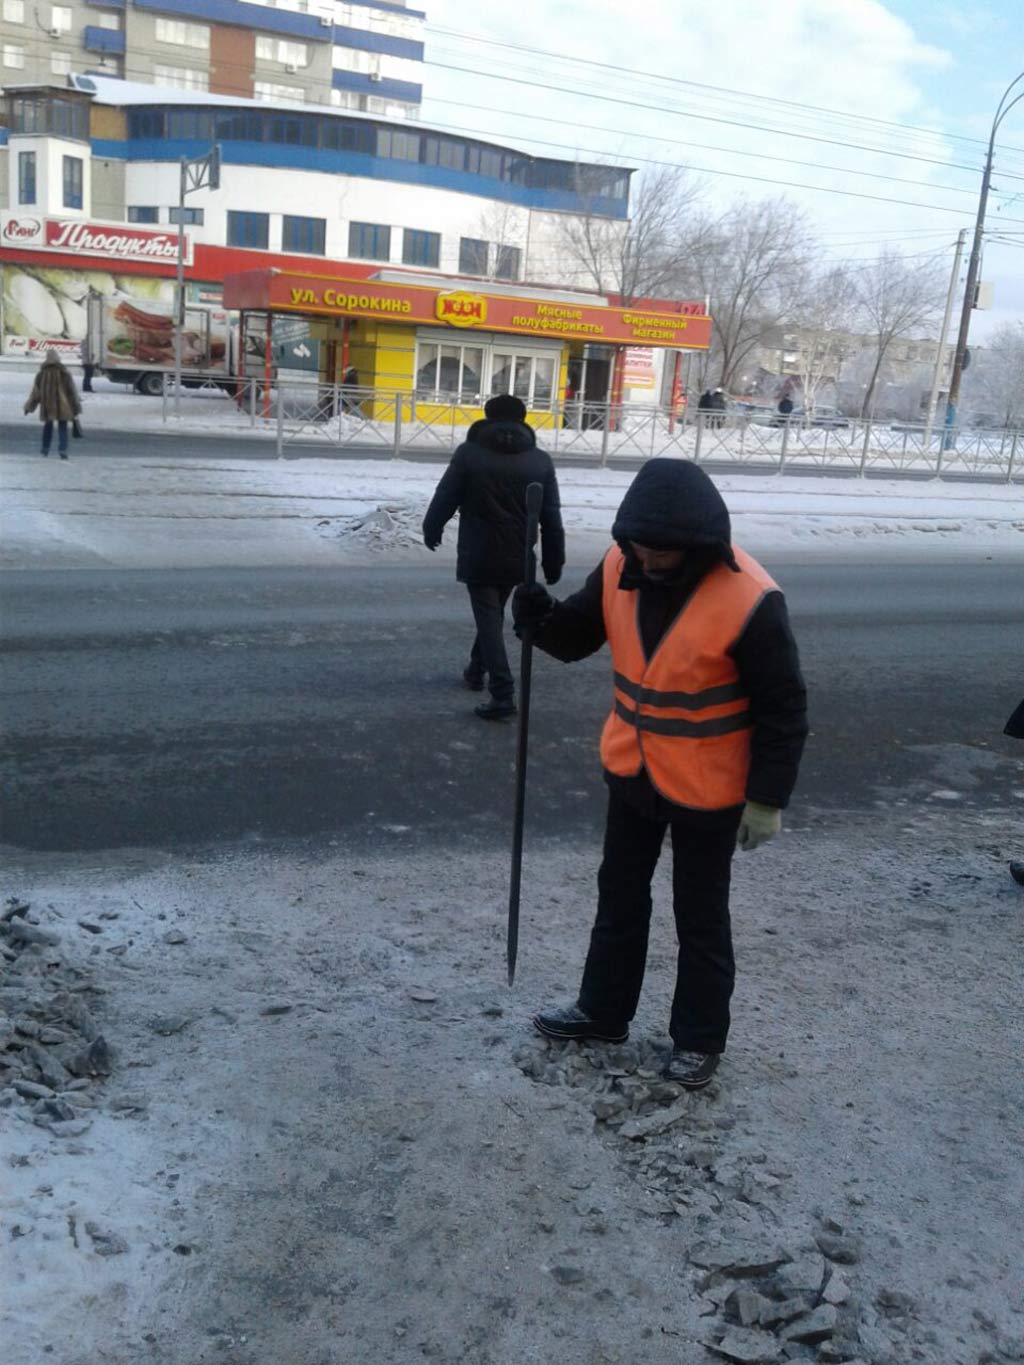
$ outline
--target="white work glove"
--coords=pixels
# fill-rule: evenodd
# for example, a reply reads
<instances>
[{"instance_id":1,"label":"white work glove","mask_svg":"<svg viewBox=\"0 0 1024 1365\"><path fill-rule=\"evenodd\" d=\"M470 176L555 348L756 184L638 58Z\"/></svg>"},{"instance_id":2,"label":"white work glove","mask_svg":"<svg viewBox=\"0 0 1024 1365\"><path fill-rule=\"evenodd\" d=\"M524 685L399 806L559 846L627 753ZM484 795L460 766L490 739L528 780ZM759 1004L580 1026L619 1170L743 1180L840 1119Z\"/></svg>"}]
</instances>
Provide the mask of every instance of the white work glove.
<instances>
[{"instance_id":1,"label":"white work glove","mask_svg":"<svg viewBox=\"0 0 1024 1365\"><path fill-rule=\"evenodd\" d=\"M781 813L780 809L747 800L742 814L737 837L737 847L742 851L752 851L776 837L781 832Z\"/></svg>"}]
</instances>

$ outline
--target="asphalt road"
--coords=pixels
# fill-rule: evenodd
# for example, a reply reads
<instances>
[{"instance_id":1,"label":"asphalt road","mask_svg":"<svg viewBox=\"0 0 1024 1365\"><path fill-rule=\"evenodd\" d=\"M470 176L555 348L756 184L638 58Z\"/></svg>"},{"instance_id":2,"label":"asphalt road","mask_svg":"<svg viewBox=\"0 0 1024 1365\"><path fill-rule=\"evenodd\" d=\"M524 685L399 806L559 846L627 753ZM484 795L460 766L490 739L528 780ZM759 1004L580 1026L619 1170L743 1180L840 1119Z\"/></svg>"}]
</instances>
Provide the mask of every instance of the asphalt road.
<instances>
[{"instance_id":1,"label":"asphalt road","mask_svg":"<svg viewBox=\"0 0 1024 1365\"><path fill-rule=\"evenodd\" d=\"M11 572L3 582L0 778L4 795L3 843L30 849L66 851L148 846L170 849L294 837L364 841L501 842L508 837L515 727L480 722L470 712L477 698L457 686L470 638L468 603L446 568L378 567L332 571ZM813 729L792 821L839 818L842 809L877 809L882 822L941 787L962 790L968 802L1017 804L1024 747L1000 736L1005 718L1024 690L1020 653L1024 568L989 564L867 567L835 563L772 566L787 589L812 697ZM536 664L528 816L532 830L595 838L604 804L595 745L608 698L608 659L603 653L571 667L540 656Z\"/></svg>"},{"instance_id":2,"label":"asphalt road","mask_svg":"<svg viewBox=\"0 0 1024 1365\"><path fill-rule=\"evenodd\" d=\"M71 456L76 459L103 457L130 458L172 455L174 459L216 459L277 460L275 440L256 436L215 434L185 435L173 429L129 431L120 428L104 429L87 426L85 439L71 442ZM346 460L391 459L392 450L378 443L340 446L300 439L286 445L283 458L294 460L314 458ZM0 451L11 454L30 455L38 452L38 422L0 422ZM783 472L789 477L811 474L817 477L846 479L862 477L857 466L822 469L813 459L804 464L791 458ZM738 473L776 477L778 472L776 464L745 464L713 458L703 458L700 463L711 473ZM401 458L414 462L440 464L447 460L449 452L439 445L433 448L403 448ZM933 478L931 470L898 470L882 468L867 470L866 477L923 481ZM1004 484L1005 476L965 472L945 472L943 478L951 482ZM598 468L599 460L570 452L557 455L558 464ZM640 456L609 457L607 467L626 470L638 468Z\"/></svg>"}]
</instances>

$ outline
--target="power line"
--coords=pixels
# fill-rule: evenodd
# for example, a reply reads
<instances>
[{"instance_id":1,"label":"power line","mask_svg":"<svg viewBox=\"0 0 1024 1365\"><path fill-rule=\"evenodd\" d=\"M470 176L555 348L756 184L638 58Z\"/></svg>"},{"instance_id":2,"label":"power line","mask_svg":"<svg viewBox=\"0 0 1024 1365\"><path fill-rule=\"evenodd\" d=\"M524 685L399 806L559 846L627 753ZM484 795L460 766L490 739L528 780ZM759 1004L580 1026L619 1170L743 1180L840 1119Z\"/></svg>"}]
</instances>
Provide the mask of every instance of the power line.
<instances>
[{"instance_id":1,"label":"power line","mask_svg":"<svg viewBox=\"0 0 1024 1365\"><path fill-rule=\"evenodd\" d=\"M824 193L907 207L918 208L933 212L951 213L963 217L966 210L945 206L870 194L864 192L758 176L715 168L692 165L688 169L704 174L751 181L784 188L803 189L818 193ZM574 147L570 144L556 142L540 139L529 139L539 146L549 146L596 156L605 155L600 149ZM643 156L635 156L630 159L653 165L673 167L676 163ZM448 124L443 131L468 132L474 131L455 124ZM1004 222L1024 223L1024 219L1003 219Z\"/></svg>"},{"instance_id":2,"label":"power line","mask_svg":"<svg viewBox=\"0 0 1024 1365\"><path fill-rule=\"evenodd\" d=\"M754 151L690 142L685 140L582 123L573 120L573 128L635 138L647 141L727 154L758 158L806 168L855 175L925 188L965 194L976 198L976 190L970 188L940 185L930 181L920 181L876 172L811 162ZM434 97L432 102L506 117L526 119L551 124L551 117L512 110L498 109L469 102ZM522 140L533 140L528 133L522 133ZM623 158L628 158L629 153L623 153Z\"/></svg>"},{"instance_id":3,"label":"power line","mask_svg":"<svg viewBox=\"0 0 1024 1365\"><path fill-rule=\"evenodd\" d=\"M563 53L516 44L428 24L428 30L458 40L475 42L532 55L549 57L561 62L567 61L621 74L662 81L718 94L733 95L745 100L778 105L798 110L823 113L837 119L868 123L987 147L987 141L966 135L853 113L781 98L761 95L755 92L693 81L656 72L649 72ZM1003 144L1005 150L1024 154L1024 149Z\"/></svg>"},{"instance_id":4,"label":"power line","mask_svg":"<svg viewBox=\"0 0 1024 1365\"><path fill-rule=\"evenodd\" d=\"M978 167L882 148L749 122L696 113L673 106L660 106L575 88L571 93L575 96L647 111L724 124L730 126L854 150L978 173ZM490 80L498 80L561 94L569 93L554 86L522 77L493 72L486 72L458 65L426 59L426 64L442 69L457 71L463 75L475 75ZM1009 178L1020 179L1024 177L1004 173Z\"/></svg>"}]
</instances>

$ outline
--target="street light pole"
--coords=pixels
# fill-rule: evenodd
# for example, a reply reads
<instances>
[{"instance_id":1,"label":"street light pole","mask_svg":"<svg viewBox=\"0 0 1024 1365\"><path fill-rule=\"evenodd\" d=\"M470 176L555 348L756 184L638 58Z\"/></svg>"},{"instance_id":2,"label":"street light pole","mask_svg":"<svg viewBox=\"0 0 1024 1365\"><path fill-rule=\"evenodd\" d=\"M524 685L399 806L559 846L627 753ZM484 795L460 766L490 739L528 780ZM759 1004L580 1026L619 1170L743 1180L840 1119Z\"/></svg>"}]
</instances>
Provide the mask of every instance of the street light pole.
<instances>
[{"instance_id":1,"label":"street light pole","mask_svg":"<svg viewBox=\"0 0 1024 1365\"><path fill-rule=\"evenodd\" d=\"M185 315L184 265L185 259L185 237L184 232L185 204L188 164L187 158L181 157L180 165L178 211L177 259L176 274L174 347L175 365L174 415L176 419L180 417L180 397L182 377L182 362L183 330Z\"/></svg>"},{"instance_id":2,"label":"street light pole","mask_svg":"<svg viewBox=\"0 0 1024 1365\"><path fill-rule=\"evenodd\" d=\"M987 202L990 188L996 133L1005 116L1024 96L1024 90L1009 100L1012 91L1024 78L1023 71L1008 86L1001 99L992 125L979 198L972 248L970 255L958 336L951 377L947 406L946 426L952 428L956 423L962 374L964 369L971 315L975 302Z\"/></svg>"},{"instance_id":3,"label":"street light pole","mask_svg":"<svg viewBox=\"0 0 1024 1365\"><path fill-rule=\"evenodd\" d=\"M961 229L958 235L941 329L938 343L933 375L933 380L928 404L923 448L926 453L930 447L941 380L946 364L946 344L959 278L961 260L966 241L967 229Z\"/></svg>"}]
</instances>

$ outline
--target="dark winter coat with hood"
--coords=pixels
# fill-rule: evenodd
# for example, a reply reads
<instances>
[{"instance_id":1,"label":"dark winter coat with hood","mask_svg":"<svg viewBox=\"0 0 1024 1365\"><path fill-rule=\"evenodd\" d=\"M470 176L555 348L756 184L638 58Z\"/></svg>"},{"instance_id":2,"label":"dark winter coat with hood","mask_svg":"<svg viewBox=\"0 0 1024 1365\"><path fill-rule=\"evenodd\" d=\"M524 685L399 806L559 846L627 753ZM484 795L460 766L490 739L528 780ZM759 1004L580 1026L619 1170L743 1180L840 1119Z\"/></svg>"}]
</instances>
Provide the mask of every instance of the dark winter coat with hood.
<instances>
[{"instance_id":1,"label":"dark winter coat with hood","mask_svg":"<svg viewBox=\"0 0 1024 1365\"><path fill-rule=\"evenodd\" d=\"M440 544L445 525L457 511L459 515L457 579L462 582L511 587L523 581L526 540L525 490L532 481L541 483L544 493L540 518L541 564L548 583L559 580L565 557L558 485L551 456L537 446L533 429L521 421L475 422L468 440L456 450L433 496L423 523L424 542L433 549Z\"/></svg>"},{"instance_id":2,"label":"dark winter coat with hood","mask_svg":"<svg viewBox=\"0 0 1024 1365\"><path fill-rule=\"evenodd\" d=\"M47 356L36 375L31 392L24 406L24 412L29 415L38 407L40 420L44 422L70 422L81 413L81 403L72 376L57 356L53 354Z\"/></svg>"},{"instance_id":3,"label":"dark winter coat with hood","mask_svg":"<svg viewBox=\"0 0 1024 1365\"><path fill-rule=\"evenodd\" d=\"M735 569L729 515L722 497L704 471L692 463L676 459L652 459L642 469L625 495L611 531L627 559L618 584L622 591L637 591L637 620L646 657L650 657L707 572L723 561ZM749 696L752 722L751 757L746 799L784 809L792 793L807 732L805 686L782 592L766 593L731 649L743 687ZM533 638L536 646L562 661L574 661L595 652L607 639L603 609L603 562L594 569L579 592L558 603ZM735 821L740 811L695 812L675 805L657 793L643 770L635 778L604 774L610 787L647 818L720 827ZM655 549L682 549L685 555L680 569L657 581L645 574L629 542Z\"/></svg>"}]
</instances>

